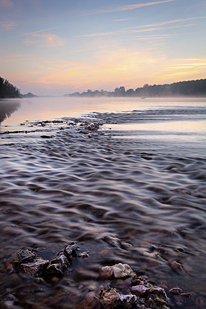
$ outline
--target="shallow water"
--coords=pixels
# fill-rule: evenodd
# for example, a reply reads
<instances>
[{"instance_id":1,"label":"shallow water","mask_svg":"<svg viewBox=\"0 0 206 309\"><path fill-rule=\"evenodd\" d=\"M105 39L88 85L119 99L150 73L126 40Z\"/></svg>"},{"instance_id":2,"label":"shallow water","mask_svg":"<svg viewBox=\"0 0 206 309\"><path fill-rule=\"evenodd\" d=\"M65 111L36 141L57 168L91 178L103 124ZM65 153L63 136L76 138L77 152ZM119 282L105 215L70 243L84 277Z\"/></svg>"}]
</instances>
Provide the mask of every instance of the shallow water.
<instances>
[{"instance_id":1,"label":"shallow water","mask_svg":"<svg viewBox=\"0 0 206 309\"><path fill-rule=\"evenodd\" d=\"M0 207L0 301L6 301L10 294L14 295L22 308L83 308L82 302L88 291L94 291L97 297L101 287L109 283L99 279L99 273L102 266L115 264L119 262L128 264L139 273L147 274L156 284L164 286L169 297L169 289L178 285L185 292L195 292L195 302L181 308L205 308L206 300L205 290L206 268L206 126L206 100L167 100L167 105L163 99L146 102L124 99L119 102L115 99L116 106L108 98L95 106L95 99L90 99L90 106L82 111L88 116L82 117L81 108L77 111L70 108L63 116L61 108L56 108L56 116L52 112L47 117L38 110L26 123L25 113L18 117L14 114L21 111L21 107L3 121L0 138L1 144L0 192L1 196ZM90 255L86 258L76 258L65 272L63 277L57 284L49 284L43 281L39 282L34 278L17 274L11 266L19 249L25 247L31 249L40 257L51 259L71 240L78 242L81 252L85 251ZM104 240L107 235L116 237L122 241L122 246L112 246ZM101 124L98 131L85 130L84 120L91 122L97 122ZM174 260L183 266L180 272L172 267ZM59 118L57 122L43 121L49 118ZM170 308L177 308L174 303Z\"/></svg>"}]
</instances>

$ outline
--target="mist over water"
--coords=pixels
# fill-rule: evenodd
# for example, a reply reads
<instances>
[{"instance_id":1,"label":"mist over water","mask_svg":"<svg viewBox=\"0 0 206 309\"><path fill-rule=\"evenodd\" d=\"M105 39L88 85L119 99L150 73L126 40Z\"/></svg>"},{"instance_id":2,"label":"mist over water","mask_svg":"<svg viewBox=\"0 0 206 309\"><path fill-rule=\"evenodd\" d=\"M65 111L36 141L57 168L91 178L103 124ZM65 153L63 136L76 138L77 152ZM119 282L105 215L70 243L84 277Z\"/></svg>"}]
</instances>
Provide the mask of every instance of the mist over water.
<instances>
[{"instance_id":1,"label":"mist over water","mask_svg":"<svg viewBox=\"0 0 206 309\"><path fill-rule=\"evenodd\" d=\"M20 107L1 123L0 184L0 239L1 243L0 252L0 300L6 299L8 292L13 293L23 308L31 306L50 308L77 308L88 291L94 291L97 296L104 283L98 278L101 266L125 263L149 276L157 284L164 285L167 293L173 286L179 286L186 292L195 292L195 302L181 308L197 308L198 299L205 303L206 254L206 99L167 99L89 98L36 98L20 100ZM78 242L81 252L87 251L89 257L84 259L78 258L66 270L62 279L57 284L51 285L42 282L38 285L34 278L19 275L14 270L8 271L9 266L16 258L16 253L20 248L27 247L39 256L50 259L71 240ZM117 237L125 246L112 246L105 241L105 236ZM174 261L182 264L182 270L180 274L171 267ZM88 130L88 124L96 123L100 125L98 130Z\"/></svg>"}]
</instances>

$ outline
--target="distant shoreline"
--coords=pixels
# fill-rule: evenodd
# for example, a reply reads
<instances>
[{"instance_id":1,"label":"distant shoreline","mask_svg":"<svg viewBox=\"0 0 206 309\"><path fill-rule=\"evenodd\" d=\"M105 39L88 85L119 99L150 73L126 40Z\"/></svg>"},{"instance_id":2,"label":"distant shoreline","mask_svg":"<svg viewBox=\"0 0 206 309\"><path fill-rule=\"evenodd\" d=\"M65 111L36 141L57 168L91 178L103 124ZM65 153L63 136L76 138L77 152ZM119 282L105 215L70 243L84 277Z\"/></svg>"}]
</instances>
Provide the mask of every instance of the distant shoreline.
<instances>
[{"instance_id":1,"label":"distant shoreline","mask_svg":"<svg viewBox=\"0 0 206 309\"><path fill-rule=\"evenodd\" d=\"M199 80L195 80L179 82L171 84L157 85L156 84L152 85L145 84L142 88L132 89L125 90L124 86L118 87L120 88L115 88L113 92L102 90L101 91L97 90L92 91L90 89L85 92L81 93L77 92L70 94L66 94L63 96L76 97L140 97L143 99L147 97L180 97L184 96L189 97L187 96L196 97L202 97L206 96L206 79Z\"/></svg>"}]
</instances>

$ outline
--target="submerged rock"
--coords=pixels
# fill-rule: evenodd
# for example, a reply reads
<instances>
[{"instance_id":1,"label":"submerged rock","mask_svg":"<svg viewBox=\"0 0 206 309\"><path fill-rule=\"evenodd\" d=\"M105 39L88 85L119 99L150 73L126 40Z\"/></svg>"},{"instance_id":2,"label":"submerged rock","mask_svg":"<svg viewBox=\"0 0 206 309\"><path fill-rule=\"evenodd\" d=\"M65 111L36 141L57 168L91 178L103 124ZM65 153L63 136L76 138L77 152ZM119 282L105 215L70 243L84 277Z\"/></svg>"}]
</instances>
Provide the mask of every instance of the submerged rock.
<instances>
[{"instance_id":1,"label":"submerged rock","mask_svg":"<svg viewBox=\"0 0 206 309\"><path fill-rule=\"evenodd\" d=\"M110 235L107 235L103 237L103 240L110 245L117 248L125 250L131 249L132 245L129 243L123 242L118 238L114 236Z\"/></svg>"}]
</instances>

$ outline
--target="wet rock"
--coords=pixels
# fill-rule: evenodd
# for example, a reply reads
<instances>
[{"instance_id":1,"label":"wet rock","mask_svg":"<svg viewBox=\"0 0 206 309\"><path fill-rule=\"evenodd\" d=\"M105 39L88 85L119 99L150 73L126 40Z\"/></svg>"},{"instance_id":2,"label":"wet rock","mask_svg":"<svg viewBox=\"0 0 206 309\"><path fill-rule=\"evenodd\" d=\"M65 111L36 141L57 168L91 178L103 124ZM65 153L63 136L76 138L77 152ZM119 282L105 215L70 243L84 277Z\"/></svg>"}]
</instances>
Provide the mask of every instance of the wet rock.
<instances>
[{"instance_id":1,"label":"wet rock","mask_svg":"<svg viewBox=\"0 0 206 309\"><path fill-rule=\"evenodd\" d=\"M133 294L137 295L142 297L146 295L150 292L150 288L144 285L140 284L141 285L132 286L131 291Z\"/></svg>"},{"instance_id":2,"label":"wet rock","mask_svg":"<svg viewBox=\"0 0 206 309\"><path fill-rule=\"evenodd\" d=\"M64 251L61 251L57 254L55 259L51 261L51 264L59 264L62 266L62 270L63 269L67 268L68 265L70 265L70 263L67 258L64 254Z\"/></svg>"},{"instance_id":3,"label":"wet rock","mask_svg":"<svg viewBox=\"0 0 206 309\"><path fill-rule=\"evenodd\" d=\"M87 252L83 252L77 255L83 259L89 257L89 254Z\"/></svg>"},{"instance_id":4,"label":"wet rock","mask_svg":"<svg viewBox=\"0 0 206 309\"><path fill-rule=\"evenodd\" d=\"M22 263L32 262L36 257L36 256L31 250L27 249L21 249L18 253L19 262Z\"/></svg>"},{"instance_id":5,"label":"wet rock","mask_svg":"<svg viewBox=\"0 0 206 309\"><path fill-rule=\"evenodd\" d=\"M152 284L148 281L146 277L145 278L140 276L141 277L134 277L132 281L131 293L132 293L140 297L146 298L145 299L146 304L150 306L150 308L162 309L166 309L169 308L168 305L168 298L165 291L162 287L156 286Z\"/></svg>"},{"instance_id":6,"label":"wet rock","mask_svg":"<svg viewBox=\"0 0 206 309\"><path fill-rule=\"evenodd\" d=\"M151 297L145 302L150 305L151 308L164 309L168 308L169 309L167 301L157 296L153 297L153 298Z\"/></svg>"},{"instance_id":7,"label":"wet rock","mask_svg":"<svg viewBox=\"0 0 206 309\"><path fill-rule=\"evenodd\" d=\"M89 123L91 124L86 124L85 126L85 130L96 131L98 130L100 125L97 123Z\"/></svg>"},{"instance_id":8,"label":"wet rock","mask_svg":"<svg viewBox=\"0 0 206 309\"><path fill-rule=\"evenodd\" d=\"M182 264L176 261L171 261L173 262L169 262L169 267L170 265L171 269L175 271L175 272L180 274L184 272L184 270Z\"/></svg>"},{"instance_id":9,"label":"wet rock","mask_svg":"<svg viewBox=\"0 0 206 309\"><path fill-rule=\"evenodd\" d=\"M121 245L121 243L120 239L119 239L116 237L107 235L107 236L104 237L103 240L110 245L114 247L120 247Z\"/></svg>"},{"instance_id":10,"label":"wet rock","mask_svg":"<svg viewBox=\"0 0 206 309\"><path fill-rule=\"evenodd\" d=\"M171 294L178 295L182 293L182 289L178 288L180 287L176 287L169 290L169 291Z\"/></svg>"},{"instance_id":11,"label":"wet rock","mask_svg":"<svg viewBox=\"0 0 206 309\"><path fill-rule=\"evenodd\" d=\"M27 249L21 249L18 253L19 260L14 261L14 265L17 271L22 271L26 274L32 276L36 276L41 277L47 281L52 283L52 278L60 278L63 276L63 272L68 266L71 262L73 257L77 256L77 252L78 248L77 243L72 242L67 246L58 252L55 259L51 260L51 262L48 260L44 260L40 258L37 258L35 254L31 251Z\"/></svg>"},{"instance_id":12,"label":"wet rock","mask_svg":"<svg viewBox=\"0 0 206 309\"><path fill-rule=\"evenodd\" d=\"M120 263L112 266L108 266L102 267L102 271L105 273L108 273L115 278L121 278L129 276L135 276L135 274L134 272L128 264L124 264Z\"/></svg>"},{"instance_id":13,"label":"wet rock","mask_svg":"<svg viewBox=\"0 0 206 309\"><path fill-rule=\"evenodd\" d=\"M79 249L78 245L74 242L71 242L69 245L64 248L64 254L70 262L71 260L72 262L72 258L77 256L77 250Z\"/></svg>"},{"instance_id":14,"label":"wet rock","mask_svg":"<svg viewBox=\"0 0 206 309\"><path fill-rule=\"evenodd\" d=\"M46 269L46 274L51 277L55 276L58 277L62 277L63 275L63 269L61 263L58 263L54 264L49 264L49 265Z\"/></svg>"},{"instance_id":15,"label":"wet rock","mask_svg":"<svg viewBox=\"0 0 206 309\"><path fill-rule=\"evenodd\" d=\"M14 301L9 300L7 301L3 302L5 303L0 304L1 308L4 309L23 309L17 305L15 305Z\"/></svg>"},{"instance_id":16,"label":"wet rock","mask_svg":"<svg viewBox=\"0 0 206 309\"><path fill-rule=\"evenodd\" d=\"M41 135L41 138L47 139L52 138L54 137L51 135Z\"/></svg>"},{"instance_id":17,"label":"wet rock","mask_svg":"<svg viewBox=\"0 0 206 309\"><path fill-rule=\"evenodd\" d=\"M41 276L48 265L49 264L49 260L44 260L40 258L38 258L33 261L34 262L26 263L22 263L20 267L25 273L30 275L33 276L37 276L35 275Z\"/></svg>"},{"instance_id":18,"label":"wet rock","mask_svg":"<svg viewBox=\"0 0 206 309\"><path fill-rule=\"evenodd\" d=\"M146 283L145 284L148 282L148 277L146 276L137 276L139 277L136 276L134 277L133 278L131 284L132 286L142 284Z\"/></svg>"},{"instance_id":19,"label":"wet rock","mask_svg":"<svg viewBox=\"0 0 206 309\"><path fill-rule=\"evenodd\" d=\"M131 294L125 295L121 294L117 289L114 288L105 293L104 294L101 298L102 304L108 307L106 308L112 308L110 309L118 308L118 306L122 306L124 308L130 309L136 303L137 299L137 297L136 296Z\"/></svg>"},{"instance_id":20,"label":"wet rock","mask_svg":"<svg viewBox=\"0 0 206 309\"><path fill-rule=\"evenodd\" d=\"M107 243L112 246L120 249L127 250L131 249L132 245L129 243L123 242L118 238L114 236L110 235L107 235L103 237L103 240Z\"/></svg>"}]
</instances>

